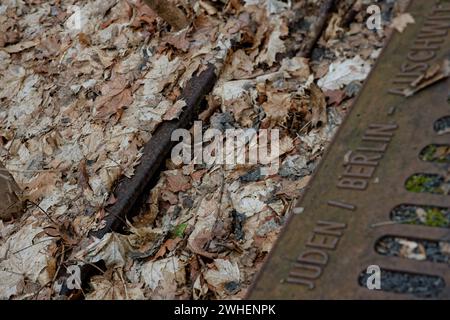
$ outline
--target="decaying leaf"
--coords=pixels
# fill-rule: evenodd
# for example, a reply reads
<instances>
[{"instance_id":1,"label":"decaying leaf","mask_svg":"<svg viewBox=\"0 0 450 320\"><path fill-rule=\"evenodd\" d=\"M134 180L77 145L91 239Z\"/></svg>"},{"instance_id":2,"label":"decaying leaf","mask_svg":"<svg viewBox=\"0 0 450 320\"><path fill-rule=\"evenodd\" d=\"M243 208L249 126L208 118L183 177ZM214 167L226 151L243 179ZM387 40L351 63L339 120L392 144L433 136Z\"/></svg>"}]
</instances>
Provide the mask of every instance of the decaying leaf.
<instances>
[{"instance_id":1,"label":"decaying leaf","mask_svg":"<svg viewBox=\"0 0 450 320\"><path fill-rule=\"evenodd\" d=\"M188 245L193 252L211 258L215 256L214 254L207 252L205 246L211 238L215 224L217 220L218 216L218 209L217 205L219 201L221 193L221 189L212 194L204 197L200 203L199 207L196 214L197 218L194 228L188 239Z\"/></svg>"},{"instance_id":2,"label":"decaying leaf","mask_svg":"<svg viewBox=\"0 0 450 320\"><path fill-rule=\"evenodd\" d=\"M397 241L401 246L400 251L400 255L403 257L416 260L426 260L426 253L425 249L422 244L412 241L410 241L402 239L397 239Z\"/></svg>"},{"instance_id":3,"label":"decaying leaf","mask_svg":"<svg viewBox=\"0 0 450 320\"><path fill-rule=\"evenodd\" d=\"M240 284L240 273L239 268L236 262L232 262L228 260L221 259L217 259L213 261L215 269L209 269L204 273L204 277L208 284L212 286L217 294L221 297L225 297L235 287L239 288Z\"/></svg>"},{"instance_id":4,"label":"decaying leaf","mask_svg":"<svg viewBox=\"0 0 450 320\"><path fill-rule=\"evenodd\" d=\"M3 197L3 199L0 203L0 220L9 220L14 217L18 218L23 211L23 202L21 198L21 191L19 187L15 181L13 177L0 162L0 193Z\"/></svg>"},{"instance_id":5,"label":"decaying leaf","mask_svg":"<svg viewBox=\"0 0 450 320\"><path fill-rule=\"evenodd\" d=\"M271 66L277 61L277 54L285 52L286 48L283 40L279 38L286 36L288 33L288 28L285 23L285 22L280 19L275 19L274 24L275 26L273 32L271 32L267 42L267 46L258 57L257 62L260 63L264 62Z\"/></svg>"},{"instance_id":6,"label":"decaying leaf","mask_svg":"<svg viewBox=\"0 0 450 320\"><path fill-rule=\"evenodd\" d=\"M318 81L319 87L323 90L338 90L345 86L354 81L360 81L365 80L371 69L371 66L358 55L352 59L348 59L341 62L332 63L329 67L327 75Z\"/></svg>"},{"instance_id":7,"label":"decaying leaf","mask_svg":"<svg viewBox=\"0 0 450 320\"><path fill-rule=\"evenodd\" d=\"M48 256L46 249L54 240L50 237L42 236L44 233L42 228L33 228L32 223L29 223L14 234L4 243L0 247L0 297L3 299L8 299L12 296L21 294L24 284L25 279L29 279L34 282L38 282L42 285L48 282L49 278L46 271Z\"/></svg>"},{"instance_id":8,"label":"decaying leaf","mask_svg":"<svg viewBox=\"0 0 450 320\"><path fill-rule=\"evenodd\" d=\"M168 109L163 118L165 120L171 120L176 119L179 117L182 112L183 108L186 106L186 102L183 100L178 100Z\"/></svg>"},{"instance_id":9,"label":"decaying leaf","mask_svg":"<svg viewBox=\"0 0 450 320\"><path fill-rule=\"evenodd\" d=\"M415 21L411 14L408 13L404 13L398 16L393 19L390 26L396 30L401 33L405 30L408 24L413 24L416 22Z\"/></svg>"},{"instance_id":10,"label":"decaying leaf","mask_svg":"<svg viewBox=\"0 0 450 320\"><path fill-rule=\"evenodd\" d=\"M186 280L185 277L185 268L184 270L185 263L176 257L171 257L165 259L147 262L141 268L141 277L146 286L153 291L153 297L156 299L174 299L176 295L177 287L184 284Z\"/></svg>"},{"instance_id":11,"label":"decaying leaf","mask_svg":"<svg viewBox=\"0 0 450 320\"><path fill-rule=\"evenodd\" d=\"M142 288L142 284L132 284L125 282L124 276L121 270L114 270L112 277L112 279L108 279L104 276L95 276L91 278L90 284L93 290L86 295L86 300L144 300L145 298Z\"/></svg>"},{"instance_id":12,"label":"decaying leaf","mask_svg":"<svg viewBox=\"0 0 450 320\"><path fill-rule=\"evenodd\" d=\"M304 177L299 180L294 181L290 181L288 180L283 182L282 187L276 194L285 195L290 198L293 199L300 196L303 190L308 184L311 178L311 176L308 176Z\"/></svg>"},{"instance_id":13,"label":"decaying leaf","mask_svg":"<svg viewBox=\"0 0 450 320\"><path fill-rule=\"evenodd\" d=\"M327 116L326 109L327 105L325 97L321 89L315 84L310 85L311 97L312 116L311 123L314 128L319 125L325 125L327 122Z\"/></svg>"},{"instance_id":14,"label":"decaying leaf","mask_svg":"<svg viewBox=\"0 0 450 320\"><path fill-rule=\"evenodd\" d=\"M168 189L172 192L177 193L175 192L185 191L190 188L191 185L189 181L189 177L184 175L182 171L178 170L174 170L170 171L166 171L167 181L168 185Z\"/></svg>"},{"instance_id":15,"label":"decaying leaf","mask_svg":"<svg viewBox=\"0 0 450 320\"><path fill-rule=\"evenodd\" d=\"M128 84L125 78L119 75L115 80L107 82L103 86L101 90L102 96L96 99L95 110L95 117L103 119L107 118L112 115L118 112L122 109L132 104L133 100L131 93L131 89L127 88Z\"/></svg>"},{"instance_id":16,"label":"decaying leaf","mask_svg":"<svg viewBox=\"0 0 450 320\"><path fill-rule=\"evenodd\" d=\"M79 252L75 256L81 261L85 261L93 263L103 260L107 266L123 266L125 265L127 253L130 252L131 246L128 241L127 236L115 233L108 233L101 239L97 239L85 249Z\"/></svg>"}]
</instances>

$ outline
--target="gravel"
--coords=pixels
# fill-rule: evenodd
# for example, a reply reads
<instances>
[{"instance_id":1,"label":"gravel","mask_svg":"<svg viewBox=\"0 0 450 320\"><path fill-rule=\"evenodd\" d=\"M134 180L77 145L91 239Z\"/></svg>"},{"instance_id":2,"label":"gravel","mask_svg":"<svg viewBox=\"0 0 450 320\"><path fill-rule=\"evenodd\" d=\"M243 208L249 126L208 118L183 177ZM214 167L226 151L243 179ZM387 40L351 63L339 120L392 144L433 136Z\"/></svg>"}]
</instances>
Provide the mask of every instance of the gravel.
<instances>
[{"instance_id":1,"label":"gravel","mask_svg":"<svg viewBox=\"0 0 450 320\"><path fill-rule=\"evenodd\" d=\"M433 262L442 263L448 263L450 259L449 255L441 251L439 242L424 240L406 239L390 237L385 237L378 242L376 246L377 252L383 255L399 257L417 260L425 260ZM406 250L406 246L401 243L402 240L407 241L413 243L417 243L417 248L408 252Z\"/></svg>"},{"instance_id":2,"label":"gravel","mask_svg":"<svg viewBox=\"0 0 450 320\"><path fill-rule=\"evenodd\" d=\"M450 208L441 208L428 206L403 205L394 209L391 214L391 219L396 222L407 224L427 225L427 220L422 220L424 219L419 216L419 212L427 212L431 210L434 212L439 212L441 217L443 221L440 223L440 227L445 227L450 228Z\"/></svg>"},{"instance_id":3,"label":"gravel","mask_svg":"<svg viewBox=\"0 0 450 320\"><path fill-rule=\"evenodd\" d=\"M406 273L396 272L385 270L381 270L381 290L387 292L403 294L411 294L420 298L436 298L445 286L445 282L442 278L434 276L419 275ZM360 277L359 282L361 286L365 286L370 275L364 272Z\"/></svg>"}]
</instances>

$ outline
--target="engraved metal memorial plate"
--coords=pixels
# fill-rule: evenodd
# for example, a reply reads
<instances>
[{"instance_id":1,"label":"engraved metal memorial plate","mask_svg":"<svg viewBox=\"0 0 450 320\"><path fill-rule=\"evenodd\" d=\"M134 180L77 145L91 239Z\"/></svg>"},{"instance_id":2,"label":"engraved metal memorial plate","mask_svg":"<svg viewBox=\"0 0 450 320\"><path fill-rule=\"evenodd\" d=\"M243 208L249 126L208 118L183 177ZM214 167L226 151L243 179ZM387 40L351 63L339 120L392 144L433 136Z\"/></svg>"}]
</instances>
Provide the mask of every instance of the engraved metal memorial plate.
<instances>
[{"instance_id":1,"label":"engraved metal memorial plate","mask_svg":"<svg viewBox=\"0 0 450 320\"><path fill-rule=\"evenodd\" d=\"M450 228L416 223L401 223L395 220L393 212L402 206L444 208L450 208L450 195L447 187L433 193L433 188L407 188L408 181L423 174L424 180L416 179L418 184L427 182L428 176L448 184L450 177L450 164L446 161L425 160L419 156L429 145L445 146L450 144L450 130L438 131L445 121L450 122L450 79L443 74L450 58L450 1L434 1L412 0L408 11L416 20L402 32L393 35L333 142L329 147L316 173L302 199L295 204L288 222L249 292L249 299L404 299L421 297L420 288L429 279L435 288L424 297L438 299L450 299L450 267L448 262L424 260L420 261L399 256L379 254L375 248L380 239L388 237L428 241L438 243L450 241ZM381 290L370 290L361 279L369 266L379 266L381 270ZM393 284L391 290L383 290L383 283L385 274L399 274L398 287ZM396 290L415 277L417 290Z\"/></svg>"}]
</instances>

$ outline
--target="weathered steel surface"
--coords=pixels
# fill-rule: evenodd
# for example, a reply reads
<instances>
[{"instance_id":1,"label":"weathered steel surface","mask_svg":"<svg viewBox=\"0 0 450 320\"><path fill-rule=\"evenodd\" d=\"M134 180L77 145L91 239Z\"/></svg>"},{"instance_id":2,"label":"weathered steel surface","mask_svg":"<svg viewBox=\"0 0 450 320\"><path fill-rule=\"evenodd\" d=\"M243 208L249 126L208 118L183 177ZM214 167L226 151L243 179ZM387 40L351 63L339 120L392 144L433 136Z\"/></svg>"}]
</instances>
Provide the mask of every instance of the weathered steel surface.
<instances>
[{"instance_id":1,"label":"weathered steel surface","mask_svg":"<svg viewBox=\"0 0 450 320\"><path fill-rule=\"evenodd\" d=\"M411 274L429 275L441 277L447 285L435 298L450 298L450 267L446 264L410 260L405 258L381 256L375 252L375 244L382 236L396 236L441 241L450 239L450 230L416 225L389 224L391 210L400 205L405 204L450 207L450 196L408 192L404 186L408 178L417 173L438 174L449 180L449 164L422 161L419 157L421 150L431 144L450 144L449 134L439 135L434 130L435 121L450 114L450 79L440 81L407 98L400 93L430 67L450 57L450 1L431 1L413 0L409 9L416 22L408 27L403 33L393 35L351 111L325 156L303 198L295 205L291 216L250 291L249 299L346 299L415 298L411 295L390 293L378 290L369 290L359 284L358 277L371 265L378 265L383 269Z\"/></svg>"}]
</instances>

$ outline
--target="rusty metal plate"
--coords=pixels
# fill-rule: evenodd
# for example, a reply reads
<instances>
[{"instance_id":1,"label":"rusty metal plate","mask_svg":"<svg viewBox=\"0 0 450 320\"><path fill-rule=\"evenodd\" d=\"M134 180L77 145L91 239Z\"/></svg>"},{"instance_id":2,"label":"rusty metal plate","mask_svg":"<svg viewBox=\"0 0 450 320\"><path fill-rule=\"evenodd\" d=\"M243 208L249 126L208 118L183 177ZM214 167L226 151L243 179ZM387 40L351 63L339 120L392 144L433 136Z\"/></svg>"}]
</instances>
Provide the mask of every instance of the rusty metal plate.
<instances>
[{"instance_id":1,"label":"rusty metal plate","mask_svg":"<svg viewBox=\"0 0 450 320\"><path fill-rule=\"evenodd\" d=\"M415 80L429 68L450 58L450 1L434 1L412 0L408 11L416 21L402 33L393 35L361 92L356 102L326 154L304 196L294 207L288 222L253 285L248 297L255 299L406 299L419 297L406 290L402 292L379 290L370 290L361 284L360 277L370 265L376 265L386 272L402 275L399 285L408 285L411 276L418 277L416 283L420 286L424 277L439 279L436 292L428 297L435 299L450 299L450 269L448 264L431 261L420 261L394 256L380 255L375 249L377 242L385 236L398 237L440 242L450 240L450 229L421 225L401 224L391 221L392 211L400 205L450 207L450 195L446 192L439 194L411 192L406 189L406 181L415 174L438 175L449 181L449 162L425 162L418 156L424 148L431 144L446 145L450 144L450 135L436 133L437 120L450 116L450 82L448 78L429 85L409 97L403 95L405 89L411 89Z\"/></svg>"}]
</instances>

